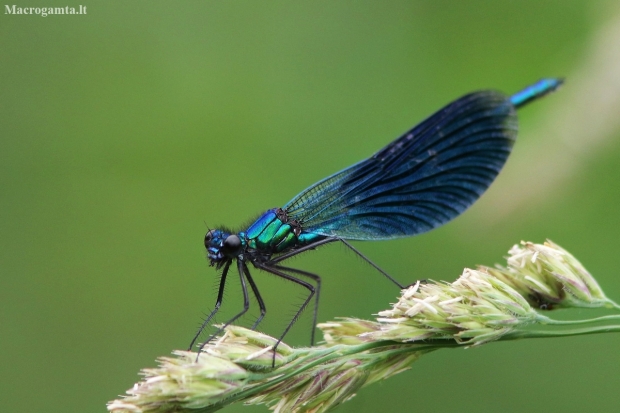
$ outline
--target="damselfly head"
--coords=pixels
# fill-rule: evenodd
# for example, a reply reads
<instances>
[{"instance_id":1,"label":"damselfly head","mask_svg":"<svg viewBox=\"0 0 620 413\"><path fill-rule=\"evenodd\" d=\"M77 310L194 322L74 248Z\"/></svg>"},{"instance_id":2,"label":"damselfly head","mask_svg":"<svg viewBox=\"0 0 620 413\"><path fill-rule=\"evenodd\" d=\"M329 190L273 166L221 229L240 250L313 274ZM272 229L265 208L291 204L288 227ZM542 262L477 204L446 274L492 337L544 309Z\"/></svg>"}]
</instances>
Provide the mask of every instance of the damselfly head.
<instances>
[{"instance_id":1,"label":"damselfly head","mask_svg":"<svg viewBox=\"0 0 620 413\"><path fill-rule=\"evenodd\" d=\"M207 232L205 236L204 243L208 253L208 257L212 266L214 265L219 268L224 262L236 257L243 251L243 243L241 239L237 234L233 234L220 230L214 229Z\"/></svg>"}]
</instances>

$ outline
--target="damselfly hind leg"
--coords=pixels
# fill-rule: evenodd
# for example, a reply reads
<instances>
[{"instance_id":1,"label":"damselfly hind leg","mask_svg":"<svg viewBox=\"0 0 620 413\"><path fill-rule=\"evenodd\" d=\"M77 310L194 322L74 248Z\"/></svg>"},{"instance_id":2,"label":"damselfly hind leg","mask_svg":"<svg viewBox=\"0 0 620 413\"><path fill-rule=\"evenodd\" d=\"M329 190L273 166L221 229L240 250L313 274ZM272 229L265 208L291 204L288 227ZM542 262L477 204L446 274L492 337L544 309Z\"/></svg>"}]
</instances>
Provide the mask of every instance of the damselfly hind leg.
<instances>
[{"instance_id":1,"label":"damselfly hind leg","mask_svg":"<svg viewBox=\"0 0 620 413\"><path fill-rule=\"evenodd\" d=\"M315 287L305 281L287 274L276 266L270 266L259 263L255 263L256 267L279 277L293 282L302 286L308 290L309 294L297 311L294 316L278 339L276 343L273 347L273 352L272 367L275 367L276 349L291 328L297 320L312 298L315 295L316 291Z\"/></svg>"},{"instance_id":2,"label":"damselfly hind leg","mask_svg":"<svg viewBox=\"0 0 620 413\"><path fill-rule=\"evenodd\" d=\"M278 270L286 272L290 272L305 276L311 279L316 282L315 293L315 304L313 312L313 318L311 336L311 346L314 346L315 342L315 336L318 314L318 310L320 294L321 286L321 277L316 274L301 270L293 268L281 266L273 266Z\"/></svg>"},{"instance_id":3,"label":"damselfly hind leg","mask_svg":"<svg viewBox=\"0 0 620 413\"><path fill-rule=\"evenodd\" d=\"M334 237L323 239L296 249L287 253L281 255L269 261L269 264L275 264L286 260L303 252L317 248L319 246L332 242L339 241L374 268L402 290L406 287L400 283L377 265L348 242L342 238Z\"/></svg>"}]
</instances>

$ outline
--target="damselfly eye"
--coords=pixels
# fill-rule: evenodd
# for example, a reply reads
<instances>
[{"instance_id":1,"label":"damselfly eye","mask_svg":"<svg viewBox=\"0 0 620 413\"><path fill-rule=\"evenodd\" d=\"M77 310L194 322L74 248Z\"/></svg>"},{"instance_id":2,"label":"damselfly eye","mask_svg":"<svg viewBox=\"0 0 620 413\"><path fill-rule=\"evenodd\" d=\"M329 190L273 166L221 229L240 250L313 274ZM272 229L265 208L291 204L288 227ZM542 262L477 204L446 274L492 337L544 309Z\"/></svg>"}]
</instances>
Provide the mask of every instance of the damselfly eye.
<instances>
[{"instance_id":1,"label":"damselfly eye","mask_svg":"<svg viewBox=\"0 0 620 413\"><path fill-rule=\"evenodd\" d=\"M223 244L223 252L227 254L234 254L238 252L241 246L241 241L239 237L239 236L233 234L233 235L228 236L225 240Z\"/></svg>"},{"instance_id":2,"label":"damselfly eye","mask_svg":"<svg viewBox=\"0 0 620 413\"><path fill-rule=\"evenodd\" d=\"M211 230L206 233L204 240L205 247L208 248L211 240L212 240L213 236L213 234L215 230Z\"/></svg>"}]
</instances>

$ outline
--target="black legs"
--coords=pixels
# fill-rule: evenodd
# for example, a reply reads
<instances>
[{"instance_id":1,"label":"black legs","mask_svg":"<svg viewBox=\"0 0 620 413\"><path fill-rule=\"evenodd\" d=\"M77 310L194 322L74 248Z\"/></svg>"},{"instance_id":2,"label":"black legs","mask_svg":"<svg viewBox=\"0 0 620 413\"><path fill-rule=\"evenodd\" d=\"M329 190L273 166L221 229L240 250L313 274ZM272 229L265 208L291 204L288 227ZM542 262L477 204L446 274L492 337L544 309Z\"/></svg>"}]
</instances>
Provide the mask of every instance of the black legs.
<instances>
[{"instance_id":1,"label":"black legs","mask_svg":"<svg viewBox=\"0 0 620 413\"><path fill-rule=\"evenodd\" d=\"M257 268L275 275L286 280L291 281L306 288L309 292L307 297L285 329L274 346L274 364L275 362L275 350L279 344L297 320L312 298L316 294L317 298L313 320L312 333L311 340L314 345L314 331L316 326L316 322L318 302L318 295L317 291L320 287L316 288L309 283L285 273L284 271L291 271L312 278L318 282L320 286L320 277L314 274L303 271L277 266L270 266L262 264L255 264Z\"/></svg>"},{"instance_id":2,"label":"black legs","mask_svg":"<svg viewBox=\"0 0 620 413\"><path fill-rule=\"evenodd\" d=\"M251 276L246 264L243 262L243 269L245 276L247 279L258 302L260 310L260 314L259 316L250 329L255 330L264 317L266 313L266 308L263 300L254 281Z\"/></svg>"},{"instance_id":3,"label":"black legs","mask_svg":"<svg viewBox=\"0 0 620 413\"><path fill-rule=\"evenodd\" d=\"M375 264L344 239L338 238L324 238L312 244L306 245L265 262L252 261L253 265L257 268L304 287L308 291L308 295L278 339L274 347L274 357L273 361L275 364L275 350L308 305L314 296L314 306L311 339L311 345L314 345L315 333L321 285L321 279L318 275L305 271L280 265L278 264L300 253L334 241L340 241L351 250L401 289L406 288ZM257 300L260 310L260 315L251 327L254 331L266 315L266 307L256 284L253 279L245 260L237 259L237 267L243 294L243 310L225 323L200 346L198 353L199 355L205 345L224 330L228 326L245 314L249 309L249 298L246 280ZM190 351L202 332L210 323L221 307L224 288L229 269L232 261L228 261L223 268L215 307L205 320L190 345ZM307 277L317 285L312 284L296 276Z\"/></svg>"},{"instance_id":4,"label":"black legs","mask_svg":"<svg viewBox=\"0 0 620 413\"><path fill-rule=\"evenodd\" d=\"M315 333L317 321L319 301L321 286L321 279L318 275L305 271L287 267L281 266L274 266L277 270L298 274L307 277L311 279L316 282L315 293L315 303L313 313L313 319L311 335L311 346L315 345Z\"/></svg>"},{"instance_id":5,"label":"black legs","mask_svg":"<svg viewBox=\"0 0 620 413\"><path fill-rule=\"evenodd\" d=\"M247 270L245 263L241 260L237 260L237 264L243 296L243 310L225 323L200 346L198 350L198 358L205 345L224 330L227 326L231 324L247 312L249 308L249 298L244 276ZM190 351L198 337L204 328L210 321L220 308L226 277L230 265L229 261L225 267L222 276L215 308L207 318L200 329L190 346ZM257 299L261 308L261 318L264 316L265 310L262 299L257 293ZM250 283L253 290L256 293L254 282L252 280Z\"/></svg>"},{"instance_id":6,"label":"black legs","mask_svg":"<svg viewBox=\"0 0 620 413\"><path fill-rule=\"evenodd\" d=\"M314 332L317 320L318 302L320 290L321 280L319 276L315 274L301 270L275 265L273 266L255 263L256 267L284 279L295 283L302 286L308 290L309 294L274 346L274 357L273 361L275 365L275 350L284 337L288 332L311 300L315 295L315 307L313 315L313 321L311 339L312 344L314 344ZM266 307L257 287L245 262L241 260L237 260L237 267L239 274L243 295L243 310L225 323L202 344L198 350L198 357L206 344L212 340L223 331L226 327L234 322L246 313L249 309L249 298L246 283L246 278L258 302L260 310L260 315L252 326L253 331L264 318L266 311ZM199 330L192 341L189 348L191 350L202 332L207 327L221 307L225 284L231 262L227 262L224 267L221 278L215 307L202 324ZM286 272L298 274L310 278L316 282L316 287L309 283L293 276Z\"/></svg>"},{"instance_id":7,"label":"black legs","mask_svg":"<svg viewBox=\"0 0 620 413\"><path fill-rule=\"evenodd\" d=\"M209 324L218 311L221 305L223 296L226 279L229 269L231 262L231 260L225 264L220 281L217 299L214 309L204 321L193 339L190 345L188 350L191 351L198 338L203 331Z\"/></svg>"}]
</instances>

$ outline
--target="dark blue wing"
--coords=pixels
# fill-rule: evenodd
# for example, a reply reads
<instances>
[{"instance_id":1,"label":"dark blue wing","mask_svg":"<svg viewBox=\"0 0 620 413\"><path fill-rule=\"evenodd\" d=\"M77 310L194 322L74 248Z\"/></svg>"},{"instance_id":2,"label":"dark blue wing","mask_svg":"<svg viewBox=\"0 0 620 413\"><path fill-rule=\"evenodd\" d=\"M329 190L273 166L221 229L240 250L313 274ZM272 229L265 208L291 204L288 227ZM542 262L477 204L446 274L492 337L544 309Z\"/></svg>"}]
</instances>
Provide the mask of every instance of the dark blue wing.
<instances>
[{"instance_id":1,"label":"dark blue wing","mask_svg":"<svg viewBox=\"0 0 620 413\"><path fill-rule=\"evenodd\" d=\"M494 180L506 161L516 138L517 124L515 109L509 98L497 92L487 91L469 94L451 103L369 158L327 178L304 190L284 207L290 219L298 219L304 232L361 240L374 240L410 236L428 231L453 219L474 203Z\"/></svg>"}]
</instances>

